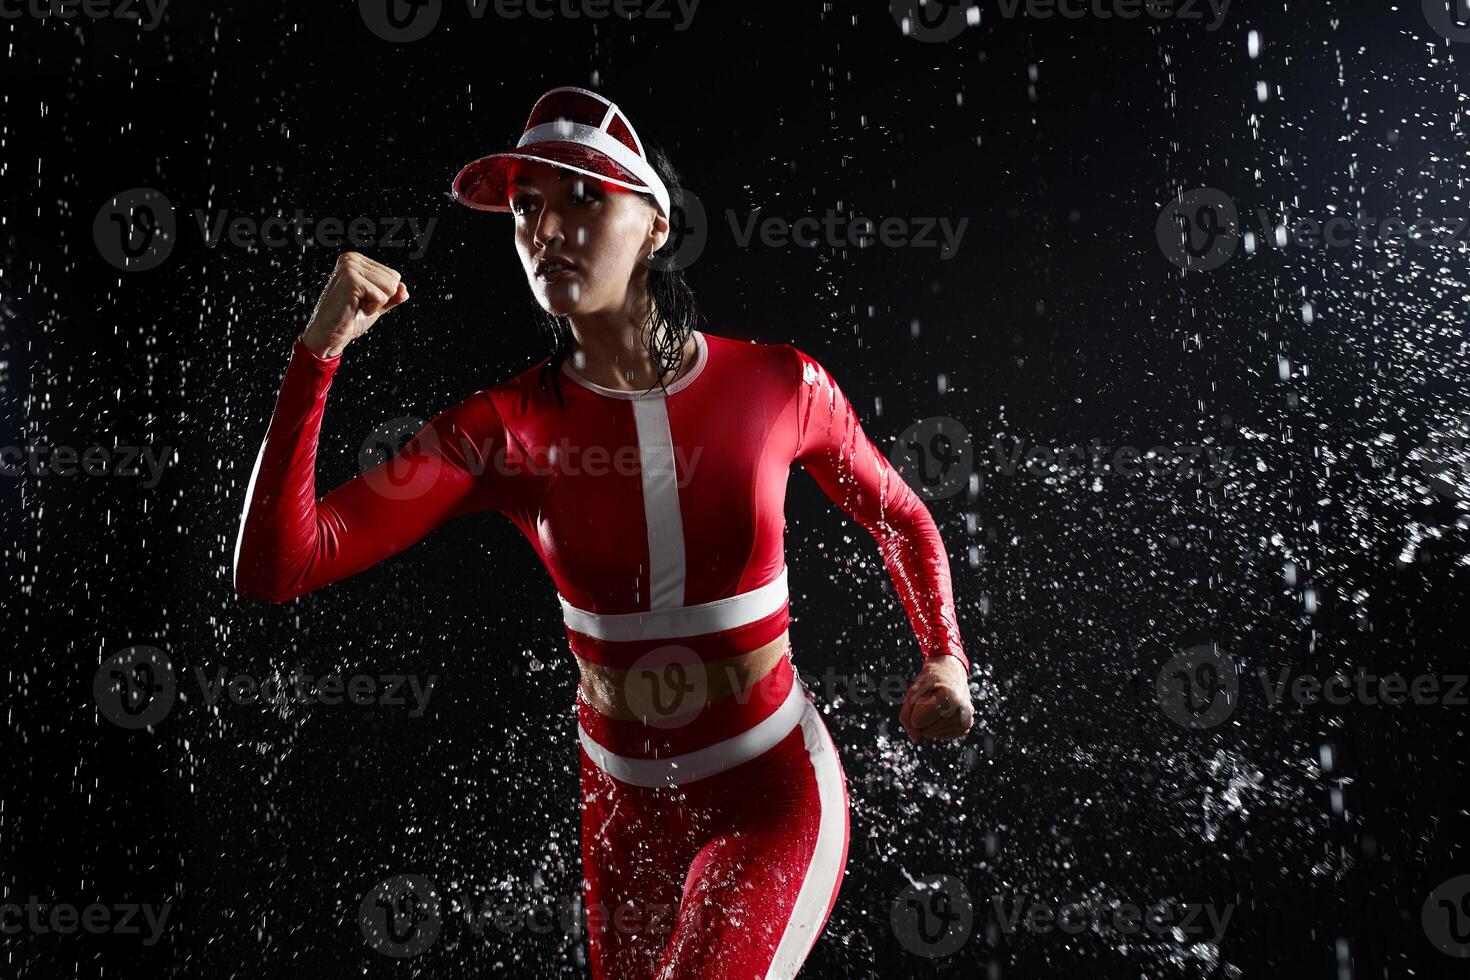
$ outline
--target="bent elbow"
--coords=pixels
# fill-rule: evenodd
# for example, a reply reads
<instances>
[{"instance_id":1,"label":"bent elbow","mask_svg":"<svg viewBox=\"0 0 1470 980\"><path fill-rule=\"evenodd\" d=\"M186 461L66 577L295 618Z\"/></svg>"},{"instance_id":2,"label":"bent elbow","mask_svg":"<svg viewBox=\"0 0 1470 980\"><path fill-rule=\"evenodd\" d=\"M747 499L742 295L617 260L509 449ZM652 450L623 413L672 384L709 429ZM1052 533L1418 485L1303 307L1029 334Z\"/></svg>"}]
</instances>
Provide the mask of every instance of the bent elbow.
<instances>
[{"instance_id":1,"label":"bent elbow","mask_svg":"<svg viewBox=\"0 0 1470 980\"><path fill-rule=\"evenodd\" d=\"M262 573L248 566L237 563L234 569L233 584L237 598L267 602L273 604L282 604L300 596L304 591L294 587L282 576Z\"/></svg>"},{"instance_id":2,"label":"bent elbow","mask_svg":"<svg viewBox=\"0 0 1470 980\"><path fill-rule=\"evenodd\" d=\"M266 583L243 581L237 578L235 585L235 593L237 598L247 600L263 601L273 604L282 604L298 596L289 590Z\"/></svg>"}]
</instances>

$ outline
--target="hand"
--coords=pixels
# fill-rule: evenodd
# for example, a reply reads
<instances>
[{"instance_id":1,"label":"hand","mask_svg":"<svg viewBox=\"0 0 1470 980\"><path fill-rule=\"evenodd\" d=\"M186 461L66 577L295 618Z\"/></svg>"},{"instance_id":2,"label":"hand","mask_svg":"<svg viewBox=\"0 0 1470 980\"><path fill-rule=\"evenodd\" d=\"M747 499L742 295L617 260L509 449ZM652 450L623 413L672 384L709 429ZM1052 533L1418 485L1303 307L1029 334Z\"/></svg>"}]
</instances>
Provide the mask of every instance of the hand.
<instances>
[{"instance_id":1,"label":"hand","mask_svg":"<svg viewBox=\"0 0 1470 980\"><path fill-rule=\"evenodd\" d=\"M348 343L365 333L384 313L407 301L409 294L396 271L357 252L347 251L339 256L332 275L320 298L301 339L306 346L319 356L328 358L338 356Z\"/></svg>"},{"instance_id":2,"label":"hand","mask_svg":"<svg viewBox=\"0 0 1470 980\"><path fill-rule=\"evenodd\" d=\"M944 655L926 661L907 693L898 719L915 745L922 736L937 740L955 739L967 734L973 724L974 712L964 667L955 656Z\"/></svg>"}]
</instances>

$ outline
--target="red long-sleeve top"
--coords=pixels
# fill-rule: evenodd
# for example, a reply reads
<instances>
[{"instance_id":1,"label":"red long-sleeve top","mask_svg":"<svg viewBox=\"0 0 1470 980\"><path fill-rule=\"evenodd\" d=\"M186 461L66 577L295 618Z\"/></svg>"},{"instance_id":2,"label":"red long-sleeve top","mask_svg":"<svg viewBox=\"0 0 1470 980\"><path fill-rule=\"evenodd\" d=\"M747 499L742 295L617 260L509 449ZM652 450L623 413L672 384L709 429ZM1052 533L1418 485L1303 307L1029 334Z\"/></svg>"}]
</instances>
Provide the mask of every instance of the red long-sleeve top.
<instances>
[{"instance_id":1,"label":"red long-sleeve top","mask_svg":"<svg viewBox=\"0 0 1470 980\"><path fill-rule=\"evenodd\" d=\"M485 510L501 511L526 535L556 584L572 650L592 662L624 667L674 642L706 660L739 654L778 637L788 624L784 534L784 496L791 465L798 462L828 495L875 539L925 659L952 654L970 671L956 621L948 557L928 508L867 437L840 387L818 362L790 344L753 344L695 331L697 349L688 372L664 389L633 393L597 386L563 363L564 408L537 383L543 361L497 386L477 392L428 421L396 456L360 474L318 499L315 486L316 446L328 390L342 358L321 358L296 339L247 495L235 556L235 586L240 595L279 603L359 572L403 550L454 517Z\"/></svg>"}]
</instances>

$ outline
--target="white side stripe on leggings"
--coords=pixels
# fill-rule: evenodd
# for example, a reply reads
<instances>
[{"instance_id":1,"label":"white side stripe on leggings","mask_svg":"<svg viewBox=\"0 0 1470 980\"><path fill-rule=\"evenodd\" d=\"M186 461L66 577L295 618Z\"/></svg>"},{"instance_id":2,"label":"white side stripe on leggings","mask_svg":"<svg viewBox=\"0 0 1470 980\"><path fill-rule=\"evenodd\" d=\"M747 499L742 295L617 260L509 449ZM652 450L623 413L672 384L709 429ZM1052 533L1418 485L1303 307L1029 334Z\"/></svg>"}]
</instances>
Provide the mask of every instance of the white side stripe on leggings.
<instances>
[{"instance_id":1,"label":"white side stripe on leggings","mask_svg":"<svg viewBox=\"0 0 1470 980\"><path fill-rule=\"evenodd\" d=\"M840 876L844 845L844 804L839 761L832 740L813 703L807 699L801 722L806 749L814 770L819 796L820 816L817 840L792 912L766 976L766 980L792 980L810 952Z\"/></svg>"}]
</instances>

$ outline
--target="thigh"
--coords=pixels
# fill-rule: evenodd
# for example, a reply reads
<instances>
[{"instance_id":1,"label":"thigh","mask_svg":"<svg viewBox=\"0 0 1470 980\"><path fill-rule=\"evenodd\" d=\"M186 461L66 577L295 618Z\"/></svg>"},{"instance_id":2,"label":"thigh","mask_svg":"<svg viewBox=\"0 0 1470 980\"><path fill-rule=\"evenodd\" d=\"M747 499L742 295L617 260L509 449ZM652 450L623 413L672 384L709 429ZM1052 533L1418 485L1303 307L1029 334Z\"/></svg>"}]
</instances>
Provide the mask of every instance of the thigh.
<instances>
[{"instance_id":1,"label":"thigh","mask_svg":"<svg viewBox=\"0 0 1470 980\"><path fill-rule=\"evenodd\" d=\"M687 866L697 847L675 789L657 790L619 783L592 763L584 750L580 752L582 795L581 843L589 967L593 980L642 980L653 977L662 951L672 934Z\"/></svg>"},{"instance_id":2,"label":"thigh","mask_svg":"<svg viewBox=\"0 0 1470 980\"><path fill-rule=\"evenodd\" d=\"M712 792L724 801L716 834L702 845L689 867L673 932L656 974L659 980L686 980L715 976L732 980L794 978L830 915L845 871L849 829L847 789L836 750L818 712L808 700L801 722L775 749L720 776Z\"/></svg>"}]
</instances>

